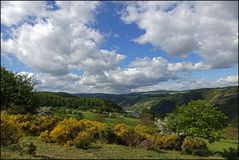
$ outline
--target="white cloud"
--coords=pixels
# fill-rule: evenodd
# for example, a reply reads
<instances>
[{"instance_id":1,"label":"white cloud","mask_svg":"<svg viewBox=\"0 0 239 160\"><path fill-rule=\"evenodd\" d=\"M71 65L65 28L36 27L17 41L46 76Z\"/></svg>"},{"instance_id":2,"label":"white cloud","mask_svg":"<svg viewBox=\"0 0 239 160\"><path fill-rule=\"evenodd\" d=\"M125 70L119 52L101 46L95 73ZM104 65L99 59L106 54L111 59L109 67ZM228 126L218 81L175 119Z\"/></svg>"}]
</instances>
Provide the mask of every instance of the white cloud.
<instances>
[{"instance_id":1,"label":"white cloud","mask_svg":"<svg viewBox=\"0 0 239 160\"><path fill-rule=\"evenodd\" d=\"M142 44L151 43L153 46L161 49L172 55L176 55L184 57L191 52L195 52L204 60L201 62L202 68L205 65L211 65L211 68L221 68L230 67L238 63L238 1L212 2L203 2L199 1L195 2L190 1L190 2L144 2L136 2L126 3L126 6L125 10L121 11L122 15L121 18L126 24L135 23L139 28L143 29L145 33L136 38L135 42Z\"/></svg>"},{"instance_id":2,"label":"white cloud","mask_svg":"<svg viewBox=\"0 0 239 160\"><path fill-rule=\"evenodd\" d=\"M194 78L175 80L177 81L164 82L160 83L150 86L144 86L136 88L131 90L133 92L143 92L147 91L164 90L187 90L203 88L210 88L221 87L234 86L238 86L238 75L233 75L235 76L228 76L220 78L216 80L209 80L201 78L193 79Z\"/></svg>"},{"instance_id":3,"label":"white cloud","mask_svg":"<svg viewBox=\"0 0 239 160\"><path fill-rule=\"evenodd\" d=\"M226 86L230 84L236 85L236 80L235 76L218 79L215 83L202 79L195 80L189 78L191 71L232 66L237 62L237 56L238 39L234 35L237 29L234 25L236 15L230 13L235 7L228 3L223 4L228 10L225 14L217 13L216 10L221 9L221 2L217 5L212 5L212 11L202 2L186 2L127 2L128 5L122 17L125 23L135 23L147 32L134 40L138 43L150 43L165 50L171 54L183 56L187 55L191 51L196 51L204 60L196 63L190 62L180 62L172 63L162 57L148 58L137 58L130 63L128 67L121 68L117 65L127 57L114 50L103 49L99 47L104 40L105 35L98 30L93 28L91 24L95 22L95 15L99 2L72 2L56 1L57 10L48 10L45 2L1 2L1 9L5 11L1 16L3 25L10 26L14 24L16 26L12 28L10 38L3 40L1 37L1 53L5 55L9 54L13 54L22 62L38 71L38 73L29 73L29 75L35 77L38 83L36 87L39 90L58 91L75 92L96 92L119 93L143 90L170 89L176 90L187 89L192 89L207 86ZM83 71L82 75L74 74L70 72L75 69ZM110 36L117 38L118 34L110 33ZM190 8L191 4L195 5L195 9ZM200 13L193 11L199 9ZM161 10L172 10L167 12ZM35 17L33 21L30 17Z\"/></svg>"},{"instance_id":4,"label":"white cloud","mask_svg":"<svg viewBox=\"0 0 239 160\"><path fill-rule=\"evenodd\" d=\"M168 83L167 81L179 81L182 79L184 80L188 78L190 79L190 71L196 68L194 64L185 62L170 63L165 59L161 57L150 58L146 57L144 58L137 58L135 61L131 62L128 68L119 68L110 70L106 70L101 74L90 74L86 71L82 76L72 74L68 74L64 76L57 76L57 77L47 74L41 74L40 78L45 80L41 84L39 88L43 89L52 88L52 86L58 86L54 88L60 88L63 90L73 92L97 92L118 93L122 93L129 92L137 90L141 88L146 89L151 87L155 89L163 86L163 89L169 85L163 85ZM192 82L192 84L187 84L187 86L193 85L196 87L198 86ZM181 89L177 87L183 84L179 84L175 89ZM172 87L176 84L169 83ZM182 88L185 89L186 88L185 84ZM207 81L205 85L208 85ZM74 77L74 79L71 78Z\"/></svg>"},{"instance_id":5,"label":"white cloud","mask_svg":"<svg viewBox=\"0 0 239 160\"><path fill-rule=\"evenodd\" d=\"M24 21L25 20L29 20L29 16L35 17L41 15L41 16L45 14L45 8L46 2L42 1L37 2L23 1L1 1L1 23L5 25L10 26L14 24L17 24Z\"/></svg>"},{"instance_id":6,"label":"white cloud","mask_svg":"<svg viewBox=\"0 0 239 160\"><path fill-rule=\"evenodd\" d=\"M159 82L160 81L146 85L144 85L144 79L147 84L147 80L145 80L145 76L137 76L137 74L132 77L136 78L136 77L140 79L132 85L130 81L127 81L128 77L124 75L125 72L121 73L121 75L126 77L121 77L121 79L111 79L109 75L108 76L104 75L84 75L80 76L75 74L70 73L66 75L62 76L55 76L45 73L34 73L22 72L19 74L27 74L30 76L32 76L37 83L36 88L37 90L46 91L63 91L73 93L78 93L82 92L87 93L117 93L140 92L159 90L185 90L203 88L225 87L228 86L238 86L238 75L233 75L224 77L214 80L209 80L202 78L185 78Z\"/></svg>"},{"instance_id":7,"label":"white cloud","mask_svg":"<svg viewBox=\"0 0 239 160\"><path fill-rule=\"evenodd\" d=\"M104 38L99 31L88 26L94 21L94 12L99 2L67 2L59 1L57 4L60 10L52 11L48 11L45 17L38 18L34 25L26 23L13 30L12 35L13 38L6 40L2 40L2 52L14 54L19 60L37 70L44 73L49 73L57 75L63 75L69 73L70 70L75 69L83 69L85 72L93 74L101 72L116 67L117 63L123 60L125 56L115 53L115 51L110 51L97 48L102 42ZM24 9L23 5L16 5L17 7L13 9L12 13L19 8ZM8 5L4 3L2 7L4 9L8 8ZM41 12L41 10L36 10L36 13ZM22 14L22 19L25 14Z\"/></svg>"}]
</instances>

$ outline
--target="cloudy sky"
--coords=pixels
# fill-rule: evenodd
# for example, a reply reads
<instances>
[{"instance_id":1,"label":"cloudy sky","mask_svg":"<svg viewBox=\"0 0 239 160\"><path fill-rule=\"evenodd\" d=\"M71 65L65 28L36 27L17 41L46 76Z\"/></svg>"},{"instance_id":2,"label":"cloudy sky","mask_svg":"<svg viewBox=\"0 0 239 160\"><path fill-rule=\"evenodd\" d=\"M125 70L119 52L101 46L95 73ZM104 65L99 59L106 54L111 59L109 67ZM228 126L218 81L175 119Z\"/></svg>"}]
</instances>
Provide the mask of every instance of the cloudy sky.
<instances>
[{"instance_id":1,"label":"cloudy sky","mask_svg":"<svg viewBox=\"0 0 239 160\"><path fill-rule=\"evenodd\" d=\"M91 93L95 92L114 93L123 93L156 90L180 90L210 87L220 87L238 85L238 1L217 2L189 1L165 2L161 1L143 2L93 2L78 2L74 1L68 2L59 1L25 2L1 1L1 65L12 71L33 76L37 83L36 88L40 90L55 91L64 91L72 93Z\"/></svg>"}]
</instances>

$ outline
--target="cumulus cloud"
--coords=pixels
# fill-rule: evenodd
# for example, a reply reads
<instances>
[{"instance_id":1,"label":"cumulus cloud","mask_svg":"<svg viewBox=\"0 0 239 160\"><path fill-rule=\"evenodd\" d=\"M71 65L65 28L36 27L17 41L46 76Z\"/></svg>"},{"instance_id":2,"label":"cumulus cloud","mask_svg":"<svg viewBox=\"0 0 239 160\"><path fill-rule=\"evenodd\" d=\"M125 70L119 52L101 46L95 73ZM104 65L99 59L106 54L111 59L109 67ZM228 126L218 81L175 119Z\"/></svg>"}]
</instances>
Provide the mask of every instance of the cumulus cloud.
<instances>
[{"instance_id":1,"label":"cumulus cloud","mask_svg":"<svg viewBox=\"0 0 239 160\"><path fill-rule=\"evenodd\" d=\"M173 91L177 90L181 91L183 90L187 90L203 88L210 88L221 87L234 86L238 86L238 75L233 75L235 76L228 76L220 78L216 80L209 80L201 78L193 79L194 78L175 80L177 81L165 82L160 83L150 86L144 86L133 89L131 90L134 92L143 92L147 91L164 90L173 90Z\"/></svg>"},{"instance_id":2,"label":"cumulus cloud","mask_svg":"<svg viewBox=\"0 0 239 160\"><path fill-rule=\"evenodd\" d=\"M184 72L188 64L184 63L185 67L182 69L181 65L177 63L170 63L165 59L161 57L156 57L151 59L147 57L139 59L139 58L132 62L130 64L128 68L119 68L114 70L106 71L102 74L91 74L85 73L82 75L78 75L70 73L66 75L57 77L44 73L39 74L35 74L36 79L38 79L38 89L43 90L65 91L70 92L93 92L116 93L126 93L134 91L162 90L180 90L201 88L214 87L220 87L224 86L237 85L238 80L238 76L230 76L219 79L215 81L211 81L204 79L194 79L187 75L185 77L177 71L183 70ZM189 69L193 66L189 65ZM172 67L173 66L181 66L179 67Z\"/></svg>"},{"instance_id":3,"label":"cumulus cloud","mask_svg":"<svg viewBox=\"0 0 239 160\"><path fill-rule=\"evenodd\" d=\"M238 63L238 1L204 2L199 1L195 2L189 1L191 2L147 2L143 1L141 2L134 2L126 3L126 8L121 11L121 19L127 24L135 23L139 28L144 30L146 32L133 40L140 44L144 44L149 43L156 47L165 51L169 54L185 57L191 52L197 53L204 61L200 62L202 67L210 65L210 68L221 68L230 67Z\"/></svg>"},{"instance_id":4,"label":"cumulus cloud","mask_svg":"<svg viewBox=\"0 0 239 160\"><path fill-rule=\"evenodd\" d=\"M36 84L36 89L43 91L63 91L71 93L100 93L98 92L105 93L121 93L136 92L140 92L160 90L185 90L203 88L210 88L232 86L238 86L238 75L233 75L224 77L214 80L209 80L202 78L184 78L176 79L168 81L157 82L146 85L144 85L143 80L146 77L137 77L141 79L141 83L140 81L135 82L135 85L130 84L129 82L121 83L115 79L111 79L105 75L92 75L88 76L84 75L78 75L70 73L66 75L62 76L53 76L49 74L45 73L38 73L20 72L20 74L27 74L35 80ZM121 79L121 81L126 81L128 77L126 77Z\"/></svg>"},{"instance_id":5,"label":"cumulus cloud","mask_svg":"<svg viewBox=\"0 0 239 160\"><path fill-rule=\"evenodd\" d=\"M23 1L1 1L1 23L7 26L15 25L22 22L26 20L30 20L30 21L34 18L38 17L39 15L43 16L44 15L46 11L45 8L46 6L46 2L42 1L37 2Z\"/></svg>"},{"instance_id":6,"label":"cumulus cloud","mask_svg":"<svg viewBox=\"0 0 239 160\"><path fill-rule=\"evenodd\" d=\"M239 77L232 76L221 78L214 83L210 81L202 79L195 80L190 78L191 72L195 70L207 70L213 68L218 68L231 66L237 62L237 54L238 40L234 33L238 33L238 28L235 26L237 14L233 12L236 8L233 3L222 2L216 3L217 5L211 4L212 8L208 7L205 2L127 2L126 8L122 13L122 20L126 23L136 23L141 29L145 30L145 34L141 35L135 39L135 42L142 44L149 43L168 52L170 54L184 56L193 51L200 55L203 60L195 63L182 61L172 63L162 57L148 58L150 57L137 58L126 67L122 68L117 65L127 57L114 50L108 50L100 47L105 39L105 35L92 26L95 21L95 15L100 2L74 2L56 1L53 7L45 2L1 2L2 16L2 24L11 28L10 34L9 38L1 39L1 53L4 55L13 54L22 62L31 67L37 73L29 73L29 76L33 76L37 83L37 90L76 92L94 92L117 93L146 90L169 89L177 90L186 89L192 89L207 86L211 87L218 86L236 85L236 81ZM223 4L227 13L223 14L219 12ZM73 74L71 70L81 70L83 74ZM116 39L119 35L111 33ZM21 74L28 73L23 71Z\"/></svg>"},{"instance_id":7,"label":"cumulus cloud","mask_svg":"<svg viewBox=\"0 0 239 160\"><path fill-rule=\"evenodd\" d=\"M104 38L98 30L89 26L94 20L94 12L99 2L64 2L60 1L55 5L58 5L59 9L55 11L47 11L47 15L42 16L37 14L38 19L33 25L26 22L12 31L11 36L14 37L6 40L1 40L2 44L2 52L14 54L19 60L37 70L44 73L48 73L58 75L63 75L69 73L70 70L79 68L91 74L100 73L103 71L116 67L118 62L122 61L125 57L124 55L118 54L114 51L111 51L97 48L101 44ZM26 9L24 5L17 5L11 12L16 12L20 9ZM4 9L8 8L10 4L6 4L4 3L2 7ZM36 8L36 13L41 12L41 9ZM22 14L21 18L23 19L26 14ZM8 17L8 13L2 17ZM6 24L4 20L2 24ZM31 5L29 4L25 6Z\"/></svg>"}]
</instances>

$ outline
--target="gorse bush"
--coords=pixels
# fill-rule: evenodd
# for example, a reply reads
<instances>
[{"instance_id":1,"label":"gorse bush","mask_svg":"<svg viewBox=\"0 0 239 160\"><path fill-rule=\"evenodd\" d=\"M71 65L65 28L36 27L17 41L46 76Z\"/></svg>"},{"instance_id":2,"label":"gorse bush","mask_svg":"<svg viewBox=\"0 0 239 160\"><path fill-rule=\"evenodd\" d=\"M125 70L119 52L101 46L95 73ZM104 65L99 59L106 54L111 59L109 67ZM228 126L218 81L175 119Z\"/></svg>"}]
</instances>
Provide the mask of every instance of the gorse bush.
<instances>
[{"instance_id":1,"label":"gorse bush","mask_svg":"<svg viewBox=\"0 0 239 160\"><path fill-rule=\"evenodd\" d=\"M79 121L73 118L68 118L70 119L65 119L58 124L50 133L50 139L54 142L56 142L60 144L64 144L69 143L73 144L73 140L77 137L78 133L79 132L83 130L85 126L81 126L79 123Z\"/></svg>"},{"instance_id":2,"label":"gorse bush","mask_svg":"<svg viewBox=\"0 0 239 160\"><path fill-rule=\"evenodd\" d=\"M117 139L116 134L115 134L113 129L111 128L113 127L108 126L106 127L104 127L101 131L100 129L99 136L99 137L102 142L111 144L115 142L116 142Z\"/></svg>"},{"instance_id":3,"label":"gorse bush","mask_svg":"<svg viewBox=\"0 0 239 160\"><path fill-rule=\"evenodd\" d=\"M89 145L96 140L100 140L105 143L115 143L121 145L149 149L153 149L159 151L161 149L178 150L182 150L187 153L198 155L206 155L208 150L206 144L203 140L196 138L181 136L175 134L165 135L155 133L151 133L146 126L139 125L134 128L130 128L126 125L122 123L114 126L107 125L99 122L87 120L86 119L78 120L74 118L67 118L61 121L52 117L44 116L38 117L34 115L26 114L28 115L10 115L4 112L5 113L1 113L1 145L7 145L17 143L23 134L28 135L40 135L40 139L44 140L46 142L56 143L68 146L74 145L78 148L88 148Z\"/></svg>"},{"instance_id":4,"label":"gorse bush","mask_svg":"<svg viewBox=\"0 0 239 160\"><path fill-rule=\"evenodd\" d=\"M149 137L149 135L147 130L145 126L141 125L136 126L134 129L129 128L129 127L124 124L120 123L122 124L117 124L113 129L116 136L116 143L119 144L128 146L137 147L143 147L143 145L140 145L145 139Z\"/></svg>"},{"instance_id":5,"label":"gorse bush","mask_svg":"<svg viewBox=\"0 0 239 160\"><path fill-rule=\"evenodd\" d=\"M144 125L138 125L134 128L134 132L138 134L142 137L146 139L150 137L150 134L146 126Z\"/></svg>"},{"instance_id":6,"label":"gorse bush","mask_svg":"<svg viewBox=\"0 0 239 160\"><path fill-rule=\"evenodd\" d=\"M194 138L189 136L185 138L183 143L182 146L182 150L187 153L196 155L203 156L208 154L208 149L206 144L202 139L196 138Z\"/></svg>"},{"instance_id":7,"label":"gorse bush","mask_svg":"<svg viewBox=\"0 0 239 160\"><path fill-rule=\"evenodd\" d=\"M158 149L164 149L175 150L179 150L181 149L181 145L179 139L179 137L177 135L173 134L169 135L165 135L158 137L158 139L156 141L156 146L160 148Z\"/></svg>"},{"instance_id":8,"label":"gorse bush","mask_svg":"<svg viewBox=\"0 0 239 160\"><path fill-rule=\"evenodd\" d=\"M119 137L121 137L129 131L129 130L128 126L122 123L118 124L114 127L114 133Z\"/></svg>"},{"instance_id":9,"label":"gorse bush","mask_svg":"<svg viewBox=\"0 0 239 160\"><path fill-rule=\"evenodd\" d=\"M139 144L145 139L137 133L136 132L135 133L133 129L129 129L126 133L125 131L125 134L122 135L121 140L122 141L124 145L134 147L139 146Z\"/></svg>"},{"instance_id":10,"label":"gorse bush","mask_svg":"<svg viewBox=\"0 0 239 160\"><path fill-rule=\"evenodd\" d=\"M51 133L47 130L45 131L44 131L40 134L39 138L40 136L40 139L46 142L52 142L49 134Z\"/></svg>"},{"instance_id":11,"label":"gorse bush","mask_svg":"<svg viewBox=\"0 0 239 160\"><path fill-rule=\"evenodd\" d=\"M18 124L18 123L15 122L15 116L9 116L9 115L5 113L1 113L1 146L7 146L5 145L15 144L19 142L19 140L23 135L21 131L21 129Z\"/></svg>"},{"instance_id":12,"label":"gorse bush","mask_svg":"<svg viewBox=\"0 0 239 160\"><path fill-rule=\"evenodd\" d=\"M81 131L83 132L79 132L77 136L74 141L75 146L78 148L84 148L84 149L88 148L88 147L94 140L91 134L85 131Z\"/></svg>"},{"instance_id":13,"label":"gorse bush","mask_svg":"<svg viewBox=\"0 0 239 160\"><path fill-rule=\"evenodd\" d=\"M143 140L140 144L139 143L137 147L139 148L150 149L155 149L154 146L155 148L155 143L154 142L147 139Z\"/></svg>"},{"instance_id":14,"label":"gorse bush","mask_svg":"<svg viewBox=\"0 0 239 160\"><path fill-rule=\"evenodd\" d=\"M70 145L74 145L76 140L79 142L78 145L79 146L80 146L79 137L79 133L83 132L88 134L93 138L98 138L100 130L103 128L103 124L96 122L83 119L85 120L82 120L78 121L77 119L73 118L67 118L69 119L65 119L57 124L57 125L53 130L49 132L49 131L42 132L40 136L41 138L42 139L49 142L55 142L61 144Z\"/></svg>"},{"instance_id":15,"label":"gorse bush","mask_svg":"<svg viewBox=\"0 0 239 160\"><path fill-rule=\"evenodd\" d=\"M50 130L54 128L59 120L52 117L45 116L37 117L39 116L29 114L23 115L18 114L16 115L5 114L5 118L6 116L8 120L9 119L16 125L18 125L19 129L24 133L27 135L37 136L41 134L40 133L46 130Z\"/></svg>"}]
</instances>

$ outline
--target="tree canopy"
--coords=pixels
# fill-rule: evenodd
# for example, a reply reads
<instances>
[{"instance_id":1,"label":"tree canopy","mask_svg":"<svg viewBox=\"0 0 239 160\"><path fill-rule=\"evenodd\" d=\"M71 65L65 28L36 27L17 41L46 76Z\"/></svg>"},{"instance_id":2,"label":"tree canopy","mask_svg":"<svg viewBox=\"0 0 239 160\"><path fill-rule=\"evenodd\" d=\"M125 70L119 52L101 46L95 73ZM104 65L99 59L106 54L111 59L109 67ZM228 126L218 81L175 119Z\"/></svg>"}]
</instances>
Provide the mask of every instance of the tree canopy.
<instances>
[{"instance_id":1,"label":"tree canopy","mask_svg":"<svg viewBox=\"0 0 239 160\"><path fill-rule=\"evenodd\" d=\"M12 71L7 71L5 68L1 67L1 108L4 109L10 110L14 112L26 113L27 112L34 112L34 111L37 106L37 100L35 95L34 84L32 78L27 75L23 75L15 73L10 72Z\"/></svg>"},{"instance_id":2,"label":"tree canopy","mask_svg":"<svg viewBox=\"0 0 239 160\"><path fill-rule=\"evenodd\" d=\"M205 138L209 140L209 142L212 142L220 138L220 130L222 130L226 125L226 123L227 117L209 102L204 100L198 100L196 101L192 101L185 105L179 106L171 113L170 112L166 118L166 125L171 131L179 134L183 134L188 136L192 136Z\"/></svg>"},{"instance_id":3,"label":"tree canopy","mask_svg":"<svg viewBox=\"0 0 239 160\"><path fill-rule=\"evenodd\" d=\"M61 94L49 92L50 93L44 92L38 92L37 96L39 100L39 105L42 106L49 106L55 108L60 107L77 109L86 110L95 110L99 112L124 112L122 108L115 103L111 102L112 101L96 98L88 98L78 97L73 95L63 96Z\"/></svg>"}]
</instances>

